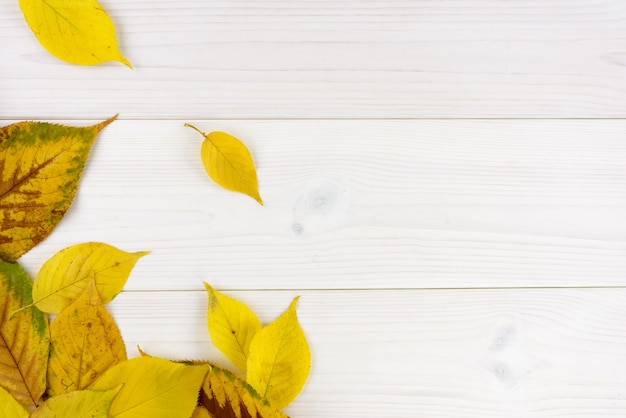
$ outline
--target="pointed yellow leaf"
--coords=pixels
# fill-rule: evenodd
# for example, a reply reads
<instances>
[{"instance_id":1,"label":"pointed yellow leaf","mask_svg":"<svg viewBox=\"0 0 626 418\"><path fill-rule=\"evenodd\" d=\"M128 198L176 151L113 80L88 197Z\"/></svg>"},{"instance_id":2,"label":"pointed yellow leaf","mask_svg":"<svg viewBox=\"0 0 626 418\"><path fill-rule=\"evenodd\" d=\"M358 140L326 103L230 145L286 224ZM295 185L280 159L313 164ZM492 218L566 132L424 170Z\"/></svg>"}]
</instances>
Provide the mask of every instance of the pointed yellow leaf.
<instances>
[{"instance_id":1,"label":"pointed yellow leaf","mask_svg":"<svg viewBox=\"0 0 626 418\"><path fill-rule=\"evenodd\" d=\"M93 390L107 390L123 384L122 388L114 400L110 410L110 418L141 418L146 417L161 418L190 418L197 404L198 394L204 377L210 368L208 365L196 366L182 364L154 357L145 356L125 361L111 368L102 376L95 381L91 388Z\"/></svg>"},{"instance_id":2,"label":"pointed yellow leaf","mask_svg":"<svg viewBox=\"0 0 626 418\"><path fill-rule=\"evenodd\" d=\"M259 204L263 204L262 200L259 194L256 170L251 154L244 144L236 138L224 132L213 132L206 134L190 124L184 125L194 129L204 136L205 140L203 142L201 150L201 155L205 169L208 174L216 183L229 190L244 193L256 200Z\"/></svg>"},{"instance_id":3,"label":"pointed yellow leaf","mask_svg":"<svg viewBox=\"0 0 626 418\"><path fill-rule=\"evenodd\" d=\"M48 390L51 395L58 395L64 393L87 388L110 367L126 359L126 349L119 330L114 320L102 303L93 279L91 279L84 293L73 303L59 314L52 323L50 327L51 345L48 366Z\"/></svg>"},{"instance_id":4,"label":"pointed yellow leaf","mask_svg":"<svg viewBox=\"0 0 626 418\"><path fill-rule=\"evenodd\" d=\"M261 328L261 322L250 308L243 303L219 292L205 282L208 295L208 307L207 320L209 333L213 342L232 363L242 370L246 371L249 346L254 336Z\"/></svg>"},{"instance_id":5,"label":"pointed yellow leaf","mask_svg":"<svg viewBox=\"0 0 626 418\"><path fill-rule=\"evenodd\" d=\"M131 64L123 57L118 48L113 22L100 4L95 0L20 0L19 2L26 21L43 47L51 54L64 61L75 64L86 65L93 65L113 60L118 61L132 68Z\"/></svg>"},{"instance_id":6,"label":"pointed yellow leaf","mask_svg":"<svg viewBox=\"0 0 626 418\"><path fill-rule=\"evenodd\" d=\"M7 390L21 403L25 405L36 405L46 388L46 371L49 348L48 321L46 317L40 310L33 306L31 297L32 289L31 280L17 263L11 264L0 261L0 386Z\"/></svg>"},{"instance_id":7,"label":"pointed yellow leaf","mask_svg":"<svg viewBox=\"0 0 626 418\"><path fill-rule=\"evenodd\" d=\"M51 397L32 413L29 418L108 418L111 404L116 395L122 387L120 386L111 390L101 391L84 390L67 393L57 396Z\"/></svg>"},{"instance_id":8,"label":"pointed yellow leaf","mask_svg":"<svg viewBox=\"0 0 626 418\"><path fill-rule=\"evenodd\" d=\"M0 418L27 418L29 415L28 411L8 392L0 386Z\"/></svg>"},{"instance_id":9,"label":"pointed yellow leaf","mask_svg":"<svg viewBox=\"0 0 626 418\"><path fill-rule=\"evenodd\" d=\"M114 117L96 125L82 128L69 127L55 124L32 122L21 122L0 128L0 258L12 262L45 238L59 222L69 207L75 195L80 177L90 149L98 133L116 117Z\"/></svg>"},{"instance_id":10,"label":"pointed yellow leaf","mask_svg":"<svg viewBox=\"0 0 626 418\"><path fill-rule=\"evenodd\" d=\"M287 416L274 406L267 400L260 397L256 391L248 384L230 373L226 370L213 366L211 370L205 377L203 383L199 401L201 405L205 407L211 416L218 417L259 418L287 418Z\"/></svg>"},{"instance_id":11,"label":"pointed yellow leaf","mask_svg":"<svg viewBox=\"0 0 626 418\"><path fill-rule=\"evenodd\" d=\"M43 265L36 278L33 288L33 298L37 307L45 312L58 313L75 301L84 291L92 275L94 276L97 288L103 303L108 303L121 291L138 259L149 253L147 251L131 253L125 252L107 244L91 242L71 246L58 252Z\"/></svg>"},{"instance_id":12,"label":"pointed yellow leaf","mask_svg":"<svg viewBox=\"0 0 626 418\"><path fill-rule=\"evenodd\" d=\"M280 317L256 334L250 346L246 380L262 397L267 399L279 408L283 408L293 401L301 390L309 375L311 364L311 355L307 341L298 321L296 313L296 305L299 298L295 298L289 307Z\"/></svg>"}]
</instances>

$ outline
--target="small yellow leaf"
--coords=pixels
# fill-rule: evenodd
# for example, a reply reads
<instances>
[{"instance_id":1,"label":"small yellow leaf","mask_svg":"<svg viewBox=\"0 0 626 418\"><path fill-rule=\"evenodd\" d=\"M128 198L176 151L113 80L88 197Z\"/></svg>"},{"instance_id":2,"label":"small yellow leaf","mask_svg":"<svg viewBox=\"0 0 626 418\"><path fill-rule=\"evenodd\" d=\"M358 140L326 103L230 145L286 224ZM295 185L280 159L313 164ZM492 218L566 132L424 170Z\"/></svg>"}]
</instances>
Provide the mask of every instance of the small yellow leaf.
<instances>
[{"instance_id":1,"label":"small yellow leaf","mask_svg":"<svg viewBox=\"0 0 626 418\"><path fill-rule=\"evenodd\" d=\"M113 60L118 61L132 68L131 64L123 57L118 48L113 22L100 4L95 0L20 0L19 2L26 21L43 47L51 54L69 63L84 65L93 65Z\"/></svg>"},{"instance_id":2,"label":"small yellow leaf","mask_svg":"<svg viewBox=\"0 0 626 418\"><path fill-rule=\"evenodd\" d=\"M95 381L91 388L93 390L107 390L123 384L122 388L114 400L109 413L111 418L142 418L147 417L162 418L190 418L197 404L198 394L204 377L210 368L210 365L194 366L177 363L154 357L145 356L125 361L111 368L102 376Z\"/></svg>"},{"instance_id":3,"label":"small yellow leaf","mask_svg":"<svg viewBox=\"0 0 626 418\"><path fill-rule=\"evenodd\" d=\"M48 390L51 395L58 395L64 393L87 388L110 367L126 359L126 349L119 330L112 317L102 304L93 278L84 293L73 303L59 314L50 326L51 344L48 366Z\"/></svg>"},{"instance_id":4,"label":"small yellow leaf","mask_svg":"<svg viewBox=\"0 0 626 418\"><path fill-rule=\"evenodd\" d=\"M280 317L256 334L250 346L248 361L246 380L262 397L267 399L279 408L283 408L293 401L301 390L309 375L311 364L311 356L309 347L296 315L296 306L298 298L295 298L289 307Z\"/></svg>"},{"instance_id":5,"label":"small yellow leaf","mask_svg":"<svg viewBox=\"0 0 626 418\"><path fill-rule=\"evenodd\" d=\"M261 322L250 308L243 303L221 293L206 283L205 284L208 294L208 307L207 320L209 333L213 342L235 366L245 371L247 366L247 360L250 343L255 335L261 328Z\"/></svg>"},{"instance_id":6,"label":"small yellow leaf","mask_svg":"<svg viewBox=\"0 0 626 418\"><path fill-rule=\"evenodd\" d=\"M235 137L223 132L213 132L206 134L190 124L184 125L194 129L204 136L205 139L202 144L201 155L205 169L208 174L216 183L229 190L244 193L256 200L259 204L263 204L262 200L259 194L256 170L251 154L243 143Z\"/></svg>"},{"instance_id":7,"label":"small yellow leaf","mask_svg":"<svg viewBox=\"0 0 626 418\"><path fill-rule=\"evenodd\" d=\"M99 132L116 118L114 117L96 125L82 128L69 127L55 124L32 122L21 122L0 128L0 258L11 263L45 238L59 222L71 204L77 189L80 176L94 140Z\"/></svg>"},{"instance_id":8,"label":"small yellow leaf","mask_svg":"<svg viewBox=\"0 0 626 418\"><path fill-rule=\"evenodd\" d=\"M203 383L199 401L201 405L205 407L211 417L263 418L288 418L285 414L257 394L252 387L227 371L214 366L206 376Z\"/></svg>"},{"instance_id":9,"label":"small yellow leaf","mask_svg":"<svg viewBox=\"0 0 626 418\"><path fill-rule=\"evenodd\" d=\"M0 418L27 418L29 415L28 411L8 392L0 386Z\"/></svg>"},{"instance_id":10,"label":"small yellow leaf","mask_svg":"<svg viewBox=\"0 0 626 418\"><path fill-rule=\"evenodd\" d=\"M67 393L57 396L51 397L32 413L29 418L107 418L111 404L116 395L122 387L120 386L111 390L101 391L84 390Z\"/></svg>"},{"instance_id":11,"label":"small yellow leaf","mask_svg":"<svg viewBox=\"0 0 626 418\"><path fill-rule=\"evenodd\" d=\"M36 405L46 388L46 371L49 349L48 321L45 315L31 303L32 285L30 279L18 264L12 264L0 261L0 386L6 389L21 403L25 405Z\"/></svg>"},{"instance_id":12,"label":"small yellow leaf","mask_svg":"<svg viewBox=\"0 0 626 418\"><path fill-rule=\"evenodd\" d=\"M147 251L131 253L125 252L107 244L91 242L71 246L60 251L44 263L37 276L33 288L33 298L37 307L45 312L58 313L75 301L85 290L93 274L102 303L107 304L121 291L138 259L149 253Z\"/></svg>"}]
</instances>

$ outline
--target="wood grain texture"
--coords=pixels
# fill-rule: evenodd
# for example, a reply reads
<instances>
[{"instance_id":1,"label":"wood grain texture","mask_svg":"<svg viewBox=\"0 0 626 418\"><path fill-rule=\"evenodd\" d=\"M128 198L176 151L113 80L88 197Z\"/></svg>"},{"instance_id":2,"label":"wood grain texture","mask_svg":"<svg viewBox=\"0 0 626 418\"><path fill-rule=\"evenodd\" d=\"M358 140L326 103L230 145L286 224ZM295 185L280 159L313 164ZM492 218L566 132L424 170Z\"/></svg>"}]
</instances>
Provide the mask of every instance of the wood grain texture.
<instances>
[{"instance_id":1,"label":"wood grain texture","mask_svg":"<svg viewBox=\"0 0 626 418\"><path fill-rule=\"evenodd\" d=\"M303 0L262 1L216 0L145 1L105 0L101 2L116 23L121 47L135 68L134 72L116 64L89 69L67 65L48 55L37 43L20 14L17 0L0 3L0 49L4 53L0 65L0 116L7 118L51 118L100 117L118 112L129 118L305 118L540 117L626 117L626 4L621 0L518 0L514 1L480 0L307 1Z\"/></svg>"},{"instance_id":2,"label":"wood grain texture","mask_svg":"<svg viewBox=\"0 0 626 418\"><path fill-rule=\"evenodd\" d=\"M180 121L121 121L107 127L96 142L74 205L54 233L21 260L32 275L54 252L77 242L102 241L128 251L153 250L137 264L129 290L200 290L200 279L213 280L218 288L237 289L446 288L467 287L621 286L626 285L626 164L626 121L344 121L192 121L203 130L224 130L246 142L257 164L263 208L247 196L220 189L205 174L199 152L202 138Z\"/></svg>"},{"instance_id":3,"label":"wood grain texture","mask_svg":"<svg viewBox=\"0 0 626 418\"><path fill-rule=\"evenodd\" d=\"M313 355L313 370L304 390L286 412L298 418L347 417L387 417L410 418L421 417L464 418L505 417L509 418L622 417L626 415L626 321L626 289L541 289L529 290L512 289L506 290L442 291L313 291L233 292L229 294L249 304L265 323L278 316L296 294L301 294L298 316L310 343ZM206 328L206 294L202 292L125 292L109 305L119 324L131 356L136 356L135 346L139 343L144 351L160 356L212 359L226 367L229 363L211 345Z\"/></svg>"}]
</instances>

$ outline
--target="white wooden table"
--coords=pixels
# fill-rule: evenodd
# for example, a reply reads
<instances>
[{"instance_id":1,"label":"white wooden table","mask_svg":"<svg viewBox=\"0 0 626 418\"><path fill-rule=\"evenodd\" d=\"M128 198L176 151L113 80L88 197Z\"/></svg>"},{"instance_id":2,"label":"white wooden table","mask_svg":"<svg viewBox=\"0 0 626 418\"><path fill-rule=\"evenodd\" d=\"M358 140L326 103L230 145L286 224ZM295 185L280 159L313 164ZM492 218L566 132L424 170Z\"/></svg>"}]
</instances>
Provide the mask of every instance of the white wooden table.
<instances>
[{"instance_id":1,"label":"white wooden table","mask_svg":"<svg viewBox=\"0 0 626 418\"><path fill-rule=\"evenodd\" d=\"M101 0L117 25L122 51L136 68L132 71L115 63L89 68L66 65L43 51L22 19L17 0L0 2L0 117L4 125L23 118L85 125L119 113L119 119L103 131L94 147L75 203L54 233L21 260L31 275L55 252L77 242L103 241L129 251L152 250L135 268L123 293L110 305L132 355L137 344L150 353L169 357L206 358L229 364L212 345L206 330L204 280L249 304L267 322L277 316L295 295L302 295L298 312L313 352L313 369L305 389L287 411L293 418L352 417L507 418L626 417L626 3L622 0L373 0L369 1ZM192 122L205 131L223 130L243 139L255 156L264 208L245 196L221 190L206 177L199 157L200 137L183 123Z\"/></svg>"}]
</instances>

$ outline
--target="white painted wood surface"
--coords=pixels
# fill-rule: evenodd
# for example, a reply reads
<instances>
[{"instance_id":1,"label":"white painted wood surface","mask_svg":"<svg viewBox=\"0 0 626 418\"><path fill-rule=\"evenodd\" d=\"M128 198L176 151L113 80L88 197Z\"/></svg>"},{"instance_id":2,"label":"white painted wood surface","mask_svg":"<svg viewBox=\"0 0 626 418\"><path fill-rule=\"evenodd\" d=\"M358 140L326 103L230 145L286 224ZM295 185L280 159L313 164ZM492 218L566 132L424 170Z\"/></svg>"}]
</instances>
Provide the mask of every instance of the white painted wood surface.
<instances>
[{"instance_id":1,"label":"white painted wood surface","mask_svg":"<svg viewBox=\"0 0 626 418\"><path fill-rule=\"evenodd\" d=\"M626 417L626 119L626 13L623 0L323 1L175 1L101 0L117 24L123 51L135 66L134 72L116 64L87 68L65 65L44 53L24 23L16 0L0 2L0 117L5 125L19 119L56 120L80 126L120 113L120 118L102 132L92 152L75 204L51 236L20 260L32 275L51 254L75 242L104 241L126 250L153 250L137 264L124 293L110 305L132 355L136 345L159 356L224 359L210 343L205 326L204 280L252 305L266 323L278 315L295 295L301 295L299 314L314 355L311 379L287 412L294 418L395 417L480 418ZM199 157L200 137L182 124L190 121L205 130L225 130L243 139L257 161L263 208L247 197L218 189L205 175Z\"/></svg>"},{"instance_id":2,"label":"white painted wood surface","mask_svg":"<svg viewBox=\"0 0 626 418\"><path fill-rule=\"evenodd\" d=\"M0 1L0 47L4 54L0 64L0 108L5 117L25 118L34 116L75 118L79 107L81 116L97 118L118 112L126 118L321 118L508 117L625 117L626 105L626 3L622 0L469 0L313 1L293 0L271 1L210 0L102 0L103 5L117 22L123 51L135 67L135 72L115 64L89 69L70 67L45 54L21 19L17 0Z\"/></svg>"}]
</instances>

